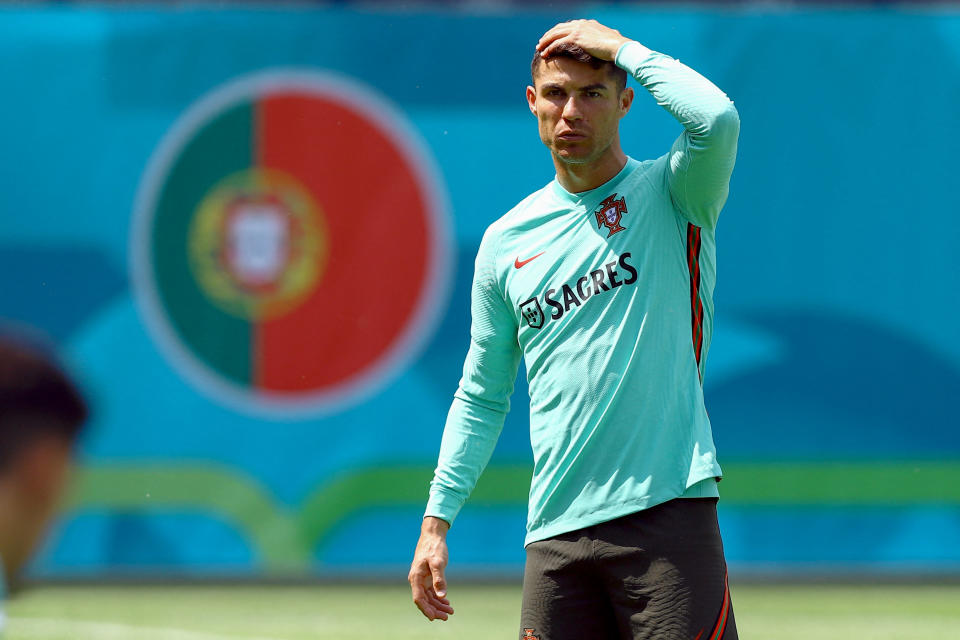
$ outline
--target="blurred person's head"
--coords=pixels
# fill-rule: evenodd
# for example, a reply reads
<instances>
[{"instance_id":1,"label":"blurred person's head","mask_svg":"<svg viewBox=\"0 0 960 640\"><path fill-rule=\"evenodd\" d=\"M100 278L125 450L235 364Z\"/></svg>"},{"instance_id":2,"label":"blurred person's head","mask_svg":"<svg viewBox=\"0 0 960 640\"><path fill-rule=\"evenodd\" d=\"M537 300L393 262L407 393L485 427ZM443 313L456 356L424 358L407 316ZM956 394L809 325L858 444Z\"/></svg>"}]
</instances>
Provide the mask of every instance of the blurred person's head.
<instances>
[{"instance_id":1,"label":"blurred person's head","mask_svg":"<svg viewBox=\"0 0 960 640\"><path fill-rule=\"evenodd\" d=\"M619 150L619 121L629 111L634 95L632 89L626 87L627 73L612 62L595 58L576 45L563 45L547 59L535 52L531 65L532 86L527 87L526 93L530 110L537 117L540 138L558 160L570 164L589 164L613 150Z\"/></svg>"},{"instance_id":2,"label":"blurred person's head","mask_svg":"<svg viewBox=\"0 0 960 640\"><path fill-rule=\"evenodd\" d=\"M67 476L72 446L87 415L86 406L77 389L51 358L38 350L0 335L0 560L8 582L19 573L41 538L60 498Z\"/></svg>"}]
</instances>

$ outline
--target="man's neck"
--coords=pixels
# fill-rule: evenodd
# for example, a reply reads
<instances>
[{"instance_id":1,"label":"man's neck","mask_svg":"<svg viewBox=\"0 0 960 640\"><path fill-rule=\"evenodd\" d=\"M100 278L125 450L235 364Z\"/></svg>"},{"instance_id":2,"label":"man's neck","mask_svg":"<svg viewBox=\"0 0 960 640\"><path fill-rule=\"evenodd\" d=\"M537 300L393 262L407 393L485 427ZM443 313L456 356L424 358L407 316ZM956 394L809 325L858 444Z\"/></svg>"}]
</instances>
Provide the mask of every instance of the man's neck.
<instances>
[{"instance_id":1,"label":"man's neck","mask_svg":"<svg viewBox=\"0 0 960 640\"><path fill-rule=\"evenodd\" d=\"M565 163L554 155L553 159L559 184L570 193L580 193L594 189L609 181L621 171L627 162L627 155L618 147L612 145L610 149L594 162L583 164L575 164Z\"/></svg>"}]
</instances>

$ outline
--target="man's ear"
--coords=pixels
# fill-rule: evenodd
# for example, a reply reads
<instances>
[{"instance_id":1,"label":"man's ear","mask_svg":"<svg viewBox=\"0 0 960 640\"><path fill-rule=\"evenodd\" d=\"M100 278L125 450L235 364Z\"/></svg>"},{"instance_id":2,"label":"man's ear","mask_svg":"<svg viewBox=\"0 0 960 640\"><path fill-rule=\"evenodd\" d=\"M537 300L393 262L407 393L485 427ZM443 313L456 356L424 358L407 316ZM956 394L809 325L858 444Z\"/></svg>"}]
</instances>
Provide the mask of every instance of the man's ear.
<instances>
[{"instance_id":1,"label":"man's ear","mask_svg":"<svg viewBox=\"0 0 960 640\"><path fill-rule=\"evenodd\" d=\"M619 98L620 108L620 117L625 116L629 111L635 95L634 90L630 87L626 87L620 94Z\"/></svg>"},{"instance_id":2,"label":"man's ear","mask_svg":"<svg viewBox=\"0 0 960 640\"><path fill-rule=\"evenodd\" d=\"M537 115L536 104L536 92L534 86L527 86L526 91L526 97L528 102L528 106L532 114L536 116Z\"/></svg>"}]
</instances>

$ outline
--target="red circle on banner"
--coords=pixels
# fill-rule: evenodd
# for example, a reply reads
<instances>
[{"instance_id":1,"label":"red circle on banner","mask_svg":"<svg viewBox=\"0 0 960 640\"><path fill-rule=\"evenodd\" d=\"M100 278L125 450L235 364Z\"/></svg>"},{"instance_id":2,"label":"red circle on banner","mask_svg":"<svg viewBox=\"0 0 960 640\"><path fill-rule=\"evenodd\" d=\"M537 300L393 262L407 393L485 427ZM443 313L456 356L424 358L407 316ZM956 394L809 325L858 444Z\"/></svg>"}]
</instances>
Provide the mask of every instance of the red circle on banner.
<instances>
[{"instance_id":1,"label":"red circle on banner","mask_svg":"<svg viewBox=\"0 0 960 640\"><path fill-rule=\"evenodd\" d=\"M403 153L378 124L344 104L324 97L292 93L273 93L258 102L256 152L259 167L293 174L311 193L325 215L329 247L325 271L306 300L290 313L259 323L255 332L255 386L272 391L299 391L332 387L370 367L399 339L414 314L427 285L433 230L427 207L428 198Z\"/></svg>"}]
</instances>

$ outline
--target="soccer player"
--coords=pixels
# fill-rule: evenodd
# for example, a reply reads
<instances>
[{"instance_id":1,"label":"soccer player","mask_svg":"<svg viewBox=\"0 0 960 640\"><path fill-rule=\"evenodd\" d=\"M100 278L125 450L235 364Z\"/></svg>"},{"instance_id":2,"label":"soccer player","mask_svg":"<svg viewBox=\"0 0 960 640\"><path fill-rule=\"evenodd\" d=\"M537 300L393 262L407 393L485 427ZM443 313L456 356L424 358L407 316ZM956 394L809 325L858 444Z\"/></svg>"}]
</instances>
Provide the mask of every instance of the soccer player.
<instances>
[{"instance_id":1,"label":"soccer player","mask_svg":"<svg viewBox=\"0 0 960 640\"><path fill-rule=\"evenodd\" d=\"M36 350L6 338L0 338L0 633L4 622L2 607L7 584L11 584L28 559L47 526L65 484L72 446L87 414L85 403L74 386L52 360Z\"/></svg>"},{"instance_id":2,"label":"soccer player","mask_svg":"<svg viewBox=\"0 0 960 640\"><path fill-rule=\"evenodd\" d=\"M446 620L454 611L446 595L447 531L490 458L503 423L521 355L528 373L534 472L530 489L520 633L522 640L593 640L615 638L730 640L737 637L716 513L720 469L702 393L703 366L711 338L715 268L714 231L735 161L739 126L738 112L723 92L690 68L594 21L575 20L552 27L537 43L527 100L556 168L556 179L529 196L487 229L477 254L472 292L471 340L463 375L448 416L422 528L409 576L415 603L427 618ZM624 85L629 73L684 127L669 151L659 159L640 162L624 154L619 137L619 123L631 106L635 92Z\"/></svg>"}]
</instances>

